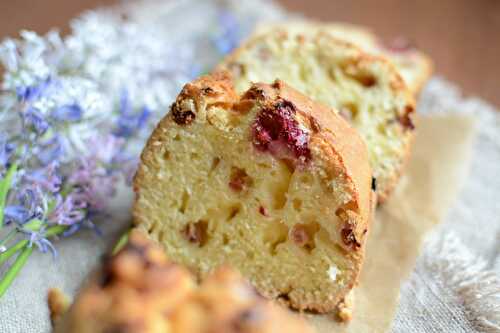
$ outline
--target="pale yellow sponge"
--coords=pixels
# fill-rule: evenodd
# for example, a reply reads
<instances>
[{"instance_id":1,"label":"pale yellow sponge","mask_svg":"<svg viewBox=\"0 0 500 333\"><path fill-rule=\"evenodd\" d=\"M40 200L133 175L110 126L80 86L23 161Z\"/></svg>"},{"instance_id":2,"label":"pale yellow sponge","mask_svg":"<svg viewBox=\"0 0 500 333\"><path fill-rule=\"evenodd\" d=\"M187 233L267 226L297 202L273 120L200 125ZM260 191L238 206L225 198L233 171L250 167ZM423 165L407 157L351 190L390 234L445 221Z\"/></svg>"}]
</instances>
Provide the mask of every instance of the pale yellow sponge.
<instances>
[{"instance_id":1,"label":"pale yellow sponge","mask_svg":"<svg viewBox=\"0 0 500 333\"><path fill-rule=\"evenodd\" d=\"M189 267L202 278L219 265L228 265L240 271L264 296L281 300L298 309L324 312L331 311L355 285L362 265L366 238L372 213L371 173L366 147L358 133L343 119L325 107L317 104L279 81L272 84L256 84L241 95L237 94L226 75L215 74L186 85L173 105L171 111L158 125L144 149L134 183L136 197L133 214L136 226L161 244L170 258Z\"/></svg>"},{"instance_id":2,"label":"pale yellow sponge","mask_svg":"<svg viewBox=\"0 0 500 333\"><path fill-rule=\"evenodd\" d=\"M286 23L268 24L259 26L255 34L262 34L277 28L298 33L308 33L321 31L329 34L336 38L352 43L368 53L382 56L393 63L401 76L412 93L417 96L433 72L433 63L429 57L424 53L411 45L407 40L400 38L394 41L390 44L384 43L369 28L357 25L346 23L332 23L309 21L296 21Z\"/></svg>"}]
</instances>

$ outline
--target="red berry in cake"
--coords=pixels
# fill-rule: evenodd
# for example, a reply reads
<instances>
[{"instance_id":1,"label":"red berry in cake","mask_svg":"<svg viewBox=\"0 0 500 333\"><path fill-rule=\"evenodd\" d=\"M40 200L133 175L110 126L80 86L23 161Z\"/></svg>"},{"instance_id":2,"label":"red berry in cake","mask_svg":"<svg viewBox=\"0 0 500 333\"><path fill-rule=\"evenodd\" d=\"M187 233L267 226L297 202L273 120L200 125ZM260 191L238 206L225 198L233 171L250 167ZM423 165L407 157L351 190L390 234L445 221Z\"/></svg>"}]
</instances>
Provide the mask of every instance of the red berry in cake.
<instances>
[{"instance_id":1,"label":"red berry in cake","mask_svg":"<svg viewBox=\"0 0 500 333\"><path fill-rule=\"evenodd\" d=\"M260 151L268 151L280 158L292 157L303 162L309 161L311 157L311 153L308 146L309 140L309 133L304 129L300 127L298 122L295 117L296 111L295 106L290 102L282 100L275 104L273 108L264 108L258 115L252 126L253 145Z\"/></svg>"},{"instance_id":2,"label":"red berry in cake","mask_svg":"<svg viewBox=\"0 0 500 333\"><path fill-rule=\"evenodd\" d=\"M292 239L297 246L302 247L306 246L310 241L310 239L306 229L303 225L295 225L291 230L290 235Z\"/></svg>"}]
</instances>

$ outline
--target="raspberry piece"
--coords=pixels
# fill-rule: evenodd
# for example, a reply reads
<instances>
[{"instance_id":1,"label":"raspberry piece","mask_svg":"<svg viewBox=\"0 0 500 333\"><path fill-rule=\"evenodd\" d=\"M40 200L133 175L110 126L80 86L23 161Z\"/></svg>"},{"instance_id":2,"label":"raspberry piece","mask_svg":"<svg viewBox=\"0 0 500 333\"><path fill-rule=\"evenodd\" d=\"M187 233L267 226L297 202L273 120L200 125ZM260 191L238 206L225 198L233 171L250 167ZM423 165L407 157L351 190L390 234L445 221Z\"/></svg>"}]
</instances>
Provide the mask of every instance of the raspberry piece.
<instances>
[{"instance_id":1,"label":"raspberry piece","mask_svg":"<svg viewBox=\"0 0 500 333\"><path fill-rule=\"evenodd\" d=\"M311 153L308 146L309 138L309 133L302 129L295 118L296 108L290 101L281 100L276 103L273 108L266 108L260 111L252 126L253 145L260 151L268 151L279 157L284 150L288 157L293 157L304 162L308 162L311 158ZM286 149L280 149L281 146Z\"/></svg>"}]
</instances>

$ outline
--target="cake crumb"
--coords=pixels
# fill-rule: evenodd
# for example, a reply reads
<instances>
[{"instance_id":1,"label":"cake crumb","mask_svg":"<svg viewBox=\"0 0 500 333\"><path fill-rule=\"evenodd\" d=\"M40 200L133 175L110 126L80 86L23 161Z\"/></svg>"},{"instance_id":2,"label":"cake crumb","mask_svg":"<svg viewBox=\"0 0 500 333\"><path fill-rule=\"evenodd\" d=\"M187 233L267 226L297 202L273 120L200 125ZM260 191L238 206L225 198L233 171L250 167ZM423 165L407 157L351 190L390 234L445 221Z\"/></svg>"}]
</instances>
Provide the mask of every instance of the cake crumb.
<instances>
[{"instance_id":1,"label":"cake crumb","mask_svg":"<svg viewBox=\"0 0 500 333\"><path fill-rule=\"evenodd\" d=\"M354 308L354 293L352 289L337 306L337 319L342 322L348 322L352 320Z\"/></svg>"}]
</instances>

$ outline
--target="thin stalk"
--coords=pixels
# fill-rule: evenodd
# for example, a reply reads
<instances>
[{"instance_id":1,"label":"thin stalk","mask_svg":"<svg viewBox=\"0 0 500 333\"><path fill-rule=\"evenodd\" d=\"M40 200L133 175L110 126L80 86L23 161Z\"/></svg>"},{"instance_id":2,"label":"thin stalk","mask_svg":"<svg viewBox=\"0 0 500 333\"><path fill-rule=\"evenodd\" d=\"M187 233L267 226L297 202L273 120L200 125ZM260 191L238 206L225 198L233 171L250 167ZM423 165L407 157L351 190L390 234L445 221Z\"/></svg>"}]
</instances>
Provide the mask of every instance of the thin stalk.
<instances>
[{"instance_id":1,"label":"thin stalk","mask_svg":"<svg viewBox=\"0 0 500 333\"><path fill-rule=\"evenodd\" d=\"M15 261L6 273L4 277L0 281L0 299L12 283L15 278L19 273L26 263L27 260L33 251L33 246L26 246L22 251L17 257Z\"/></svg>"},{"instance_id":2,"label":"thin stalk","mask_svg":"<svg viewBox=\"0 0 500 333\"><path fill-rule=\"evenodd\" d=\"M16 253L26 246L29 242L29 240L25 239L18 242L4 252L0 254L0 265L1 265L7 261ZM57 225L55 226L49 227L45 233L46 238L58 235L64 232L67 228L67 226Z\"/></svg>"},{"instance_id":3,"label":"thin stalk","mask_svg":"<svg viewBox=\"0 0 500 333\"><path fill-rule=\"evenodd\" d=\"M5 238L0 241L0 247L5 245L6 244L15 236L18 231L19 230L14 229L10 231Z\"/></svg>"},{"instance_id":4,"label":"thin stalk","mask_svg":"<svg viewBox=\"0 0 500 333\"><path fill-rule=\"evenodd\" d=\"M0 230L3 226L4 218L4 211L8 193L12 182L12 179L14 175L17 171L17 165L18 164L14 163L9 168L5 176L5 178L0 181Z\"/></svg>"},{"instance_id":5,"label":"thin stalk","mask_svg":"<svg viewBox=\"0 0 500 333\"><path fill-rule=\"evenodd\" d=\"M45 235L46 238L62 234L68 227L69 226L63 225L56 225L51 227L50 227L46 230Z\"/></svg>"},{"instance_id":6,"label":"thin stalk","mask_svg":"<svg viewBox=\"0 0 500 333\"><path fill-rule=\"evenodd\" d=\"M116 244L113 248L112 253L113 256L117 254L126 244L127 243L129 238L130 230L129 230L121 236Z\"/></svg>"},{"instance_id":7,"label":"thin stalk","mask_svg":"<svg viewBox=\"0 0 500 333\"><path fill-rule=\"evenodd\" d=\"M0 265L1 265L11 258L12 256L26 246L29 242L29 241L25 239L18 242L14 245L6 250L5 252L1 253L0 254Z\"/></svg>"}]
</instances>

